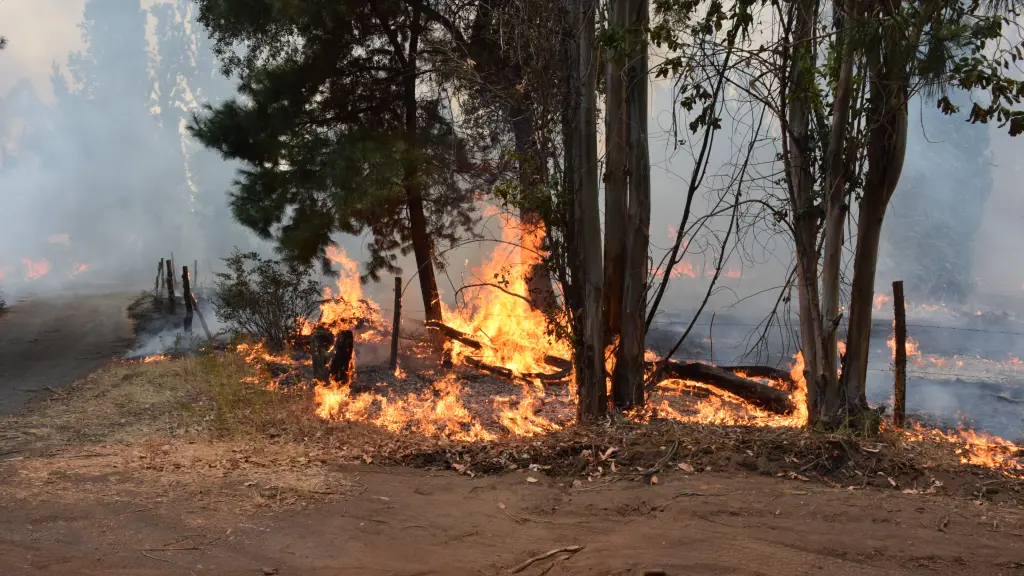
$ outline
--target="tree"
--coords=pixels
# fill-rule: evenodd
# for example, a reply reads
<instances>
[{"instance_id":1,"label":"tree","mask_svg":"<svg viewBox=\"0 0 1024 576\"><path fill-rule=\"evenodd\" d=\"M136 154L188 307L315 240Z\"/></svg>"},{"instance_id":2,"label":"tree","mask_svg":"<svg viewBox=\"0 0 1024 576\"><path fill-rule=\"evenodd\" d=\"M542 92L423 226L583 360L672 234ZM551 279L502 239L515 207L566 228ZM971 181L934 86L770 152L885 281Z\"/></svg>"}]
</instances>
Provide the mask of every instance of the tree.
<instances>
[{"instance_id":1,"label":"tree","mask_svg":"<svg viewBox=\"0 0 1024 576\"><path fill-rule=\"evenodd\" d=\"M436 28L425 16L427 2L350 2L325 4L319 1L249 0L200 0L200 21L209 28L225 71L238 77L240 97L208 108L205 114L194 118L191 131L201 142L246 165L230 198L235 218L267 239L274 239L285 256L302 262L318 258L327 266L325 250L331 243L331 233L373 234L364 280L377 280L381 272L399 273L396 253L414 253L427 320L442 319L434 266L441 264L435 245L472 231L474 221L470 208L480 175L468 143L456 134L447 105L430 83L429 71L421 67L421 49L430 42Z\"/></svg>"},{"instance_id":2,"label":"tree","mask_svg":"<svg viewBox=\"0 0 1024 576\"><path fill-rule=\"evenodd\" d=\"M604 414L607 408L603 346L604 326L602 315L602 263L598 197L596 109L596 68L595 35L597 0L567 0L567 28L562 38L565 47L568 96L566 122L563 128L565 159L565 197L571 201L571 213L567 232L571 240L568 251L572 280L568 293L575 343L574 364L578 394L578 419L583 422Z\"/></svg>"},{"instance_id":3,"label":"tree","mask_svg":"<svg viewBox=\"0 0 1024 576\"><path fill-rule=\"evenodd\" d=\"M605 346L617 341L616 360L612 378L612 395L615 406L626 409L644 405L644 362L647 307L647 289L650 210L650 164L647 147L648 97L648 48L645 31L649 28L649 8L647 0L616 0L610 3L610 23L605 40L609 48L607 61L606 126L605 229L604 281Z\"/></svg>"},{"instance_id":4,"label":"tree","mask_svg":"<svg viewBox=\"0 0 1024 576\"><path fill-rule=\"evenodd\" d=\"M725 53L739 31L743 49L737 72L728 80L735 89L763 103L779 123L785 206L773 208L775 221L788 226L794 240L801 343L808 386L809 421L837 427L860 415L867 408L864 388L875 272L882 221L900 177L906 145L908 100L918 92L936 101L940 111L948 115L958 110L943 93L949 87L988 93L987 103L972 104L970 122L1000 121L1014 136L1024 130L1024 111L1012 109L1024 98L1024 84L1003 72L1024 57L1020 41L1001 40L1001 26L1016 27L1014 7L965 2L949 3L927 0L909 0L884 6L855 0L834 1L831 20L822 19L818 0L800 0L794 3L766 2L762 5L774 11L776 25L758 29L758 39L749 34L759 3L738 3L728 9L711 2L702 18L690 19L695 6L666 1L656 4L663 15L688 25L690 34L721 44ZM858 224L849 310L848 351L840 368L836 335L843 318L842 297L844 222L854 206Z\"/></svg>"}]
</instances>

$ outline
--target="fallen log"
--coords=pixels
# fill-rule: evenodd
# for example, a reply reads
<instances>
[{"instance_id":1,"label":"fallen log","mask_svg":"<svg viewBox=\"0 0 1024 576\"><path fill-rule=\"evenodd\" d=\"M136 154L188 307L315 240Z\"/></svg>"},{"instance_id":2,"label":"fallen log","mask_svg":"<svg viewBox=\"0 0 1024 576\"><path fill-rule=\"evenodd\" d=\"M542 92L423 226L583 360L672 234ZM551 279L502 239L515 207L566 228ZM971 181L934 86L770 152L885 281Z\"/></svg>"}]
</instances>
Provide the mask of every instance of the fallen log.
<instances>
[{"instance_id":1,"label":"fallen log","mask_svg":"<svg viewBox=\"0 0 1024 576\"><path fill-rule=\"evenodd\" d=\"M423 323L428 328L433 328L438 330L449 339L455 340L471 348L478 350L483 350L483 344L469 336L468 334L437 321L429 320Z\"/></svg>"},{"instance_id":2,"label":"fallen log","mask_svg":"<svg viewBox=\"0 0 1024 576\"><path fill-rule=\"evenodd\" d=\"M527 373L517 374L513 371L505 367L489 364L477 358L471 357L464 357L463 361L467 365L479 370L516 382L538 380L549 383L556 383L564 381L569 375L570 370L563 370L553 373Z\"/></svg>"},{"instance_id":3,"label":"fallen log","mask_svg":"<svg viewBox=\"0 0 1024 576\"><path fill-rule=\"evenodd\" d=\"M762 409L779 414L793 413L794 407L788 392L738 376L726 369L699 363L679 363L670 361L660 364L653 380L657 382L671 378L694 381L732 394Z\"/></svg>"},{"instance_id":4,"label":"fallen log","mask_svg":"<svg viewBox=\"0 0 1024 576\"><path fill-rule=\"evenodd\" d=\"M720 366L720 368L735 373L741 373L750 378L763 378L781 382L785 385L787 390L791 391L796 388L796 383L789 371L768 366L756 365L738 365L734 366Z\"/></svg>"}]
</instances>

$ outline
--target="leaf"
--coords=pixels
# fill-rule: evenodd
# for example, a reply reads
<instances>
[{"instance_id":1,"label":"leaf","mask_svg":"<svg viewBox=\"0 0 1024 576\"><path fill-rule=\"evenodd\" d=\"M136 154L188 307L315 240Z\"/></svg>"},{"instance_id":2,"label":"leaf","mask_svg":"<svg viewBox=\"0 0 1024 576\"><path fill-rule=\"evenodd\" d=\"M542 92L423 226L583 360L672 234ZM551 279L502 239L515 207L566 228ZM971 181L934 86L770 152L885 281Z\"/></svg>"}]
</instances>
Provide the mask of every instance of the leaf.
<instances>
[{"instance_id":1,"label":"leaf","mask_svg":"<svg viewBox=\"0 0 1024 576\"><path fill-rule=\"evenodd\" d=\"M887 477L888 481L894 488L898 486L896 481L891 477Z\"/></svg>"},{"instance_id":2,"label":"leaf","mask_svg":"<svg viewBox=\"0 0 1024 576\"><path fill-rule=\"evenodd\" d=\"M577 479L572 482L572 487L575 488L580 488L582 487L582 483L581 481Z\"/></svg>"},{"instance_id":3,"label":"leaf","mask_svg":"<svg viewBox=\"0 0 1024 576\"><path fill-rule=\"evenodd\" d=\"M526 479L528 483L535 483L539 481L535 478L531 476L530 476Z\"/></svg>"},{"instance_id":4,"label":"leaf","mask_svg":"<svg viewBox=\"0 0 1024 576\"><path fill-rule=\"evenodd\" d=\"M497 505L497 506L500 510L504 510L506 509L506 505L504 503L500 502Z\"/></svg>"},{"instance_id":5,"label":"leaf","mask_svg":"<svg viewBox=\"0 0 1024 576\"><path fill-rule=\"evenodd\" d=\"M693 466L685 462L681 462L676 466L684 472L690 474L696 472Z\"/></svg>"},{"instance_id":6,"label":"leaf","mask_svg":"<svg viewBox=\"0 0 1024 576\"><path fill-rule=\"evenodd\" d=\"M656 475L652 475L650 479L650 484L653 485L658 484L659 481L657 476Z\"/></svg>"}]
</instances>

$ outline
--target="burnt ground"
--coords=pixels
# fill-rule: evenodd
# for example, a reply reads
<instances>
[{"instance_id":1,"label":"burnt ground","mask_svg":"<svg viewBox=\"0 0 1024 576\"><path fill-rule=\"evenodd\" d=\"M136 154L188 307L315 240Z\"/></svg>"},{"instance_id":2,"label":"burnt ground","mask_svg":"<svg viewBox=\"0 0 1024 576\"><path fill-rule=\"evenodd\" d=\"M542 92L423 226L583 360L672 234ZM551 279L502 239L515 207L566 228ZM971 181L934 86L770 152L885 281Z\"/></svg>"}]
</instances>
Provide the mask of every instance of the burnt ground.
<instances>
[{"instance_id":1,"label":"burnt ground","mask_svg":"<svg viewBox=\"0 0 1024 576\"><path fill-rule=\"evenodd\" d=\"M309 394L274 392L239 383L247 368L235 355L215 355L170 361L110 363L69 388L34 399L26 409L0 418L0 556L5 574L170 575L505 574L531 557L572 545L583 550L555 554L518 574L638 575L654 569L677 575L902 574L1024 574L1024 494L1021 483L985 469L951 466L948 453L926 445L866 444L790 431L664 424L651 426L612 425L502 443L471 445L391 434L366 425L322 422L312 417ZM48 355L22 357L23 372L47 371ZM16 357L18 342L4 339L0 353ZM58 333L39 326L41 350ZM85 371L93 366L82 359L76 369Z\"/></svg>"},{"instance_id":2,"label":"burnt ground","mask_svg":"<svg viewBox=\"0 0 1024 576\"><path fill-rule=\"evenodd\" d=\"M126 351L133 341L132 326L124 310L136 295L130 294L41 296L9 303L11 309L0 315L0 414L15 411L33 396L50 394L91 373Z\"/></svg>"}]
</instances>

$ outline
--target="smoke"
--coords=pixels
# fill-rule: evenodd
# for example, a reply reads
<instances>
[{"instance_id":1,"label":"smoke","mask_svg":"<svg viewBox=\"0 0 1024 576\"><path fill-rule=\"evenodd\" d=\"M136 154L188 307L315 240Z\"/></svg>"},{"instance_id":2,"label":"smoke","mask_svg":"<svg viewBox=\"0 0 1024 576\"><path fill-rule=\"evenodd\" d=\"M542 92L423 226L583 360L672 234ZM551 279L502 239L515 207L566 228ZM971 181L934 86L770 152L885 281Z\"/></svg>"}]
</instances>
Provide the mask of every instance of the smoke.
<instances>
[{"instance_id":1,"label":"smoke","mask_svg":"<svg viewBox=\"0 0 1024 576\"><path fill-rule=\"evenodd\" d=\"M0 154L0 283L9 296L94 289L138 289L151 283L157 261L174 255L179 265L197 262L210 272L233 246L264 251L269 248L232 220L225 196L237 167L198 145L185 134L186 122L199 105L233 95L233 84L217 73L217 64L188 0L137 3L112 0L64 2L56 24L40 17L36 4L2 3L6 22L22 22L22 27L7 31L11 44L0 58L6 76L17 78L0 101L0 131L4 145ZM45 36L46 44L33 41L35 33ZM53 10L55 1L39 7Z\"/></svg>"},{"instance_id":2,"label":"smoke","mask_svg":"<svg viewBox=\"0 0 1024 576\"><path fill-rule=\"evenodd\" d=\"M271 248L232 220L226 197L237 168L185 136L183 125L198 106L234 95L233 82L220 76L208 41L188 0L38 0L30 3L0 2L0 15L11 44L0 56L0 136L0 286L11 300L29 293L146 288L150 285L159 258L174 255L179 265L199 262L199 279L207 281L233 246L270 253ZM956 312L979 310L1019 311L1024 283L1019 246L1024 245L1024 200L1019 193L1024 142L1011 140L997 127L967 126L962 116L946 117L934 112L930 103L915 99L905 173L887 219L877 286L881 293L896 279L905 280L913 304L947 304L947 311L926 318L921 309L911 310L911 322L964 326ZM778 125L732 91L712 146L706 175L696 193L689 223L687 253L664 298L650 339L655 346L670 345L700 306L719 258L724 270L681 355L725 363L738 360L763 335L773 362L785 362L795 350L794 332L787 324L762 334L759 323L776 305L792 261L791 239L755 204L744 204L723 257L720 249L731 215L724 209L739 188L745 200L762 200L779 193ZM651 88L650 152L652 172L651 253L656 265L674 242L701 139L686 127L690 120L677 104L671 80L655 80ZM981 355L1020 353L1019 335L950 330L947 340L921 341L925 353L952 354L963 345ZM450 265L437 276L444 300L453 306L455 293L495 244L476 242L443 255ZM407 286L403 306L409 318L422 315L414 261L410 255L399 259ZM886 400L888 356L883 337L872 358L874 399ZM169 328L147 339L133 354L143 355L180 340L178 330ZM340 243L354 260L364 261L366 238L338 237ZM386 305L392 297L390 281L365 287L366 295ZM966 399L933 400L935 410L953 413ZM499 223L491 218L484 235L500 239ZM1015 320L1006 320L1002 332L1024 332ZM779 311L784 320L793 320L784 300ZM886 306L877 313L886 324L892 311ZM844 249L852 262L853 236Z\"/></svg>"}]
</instances>

